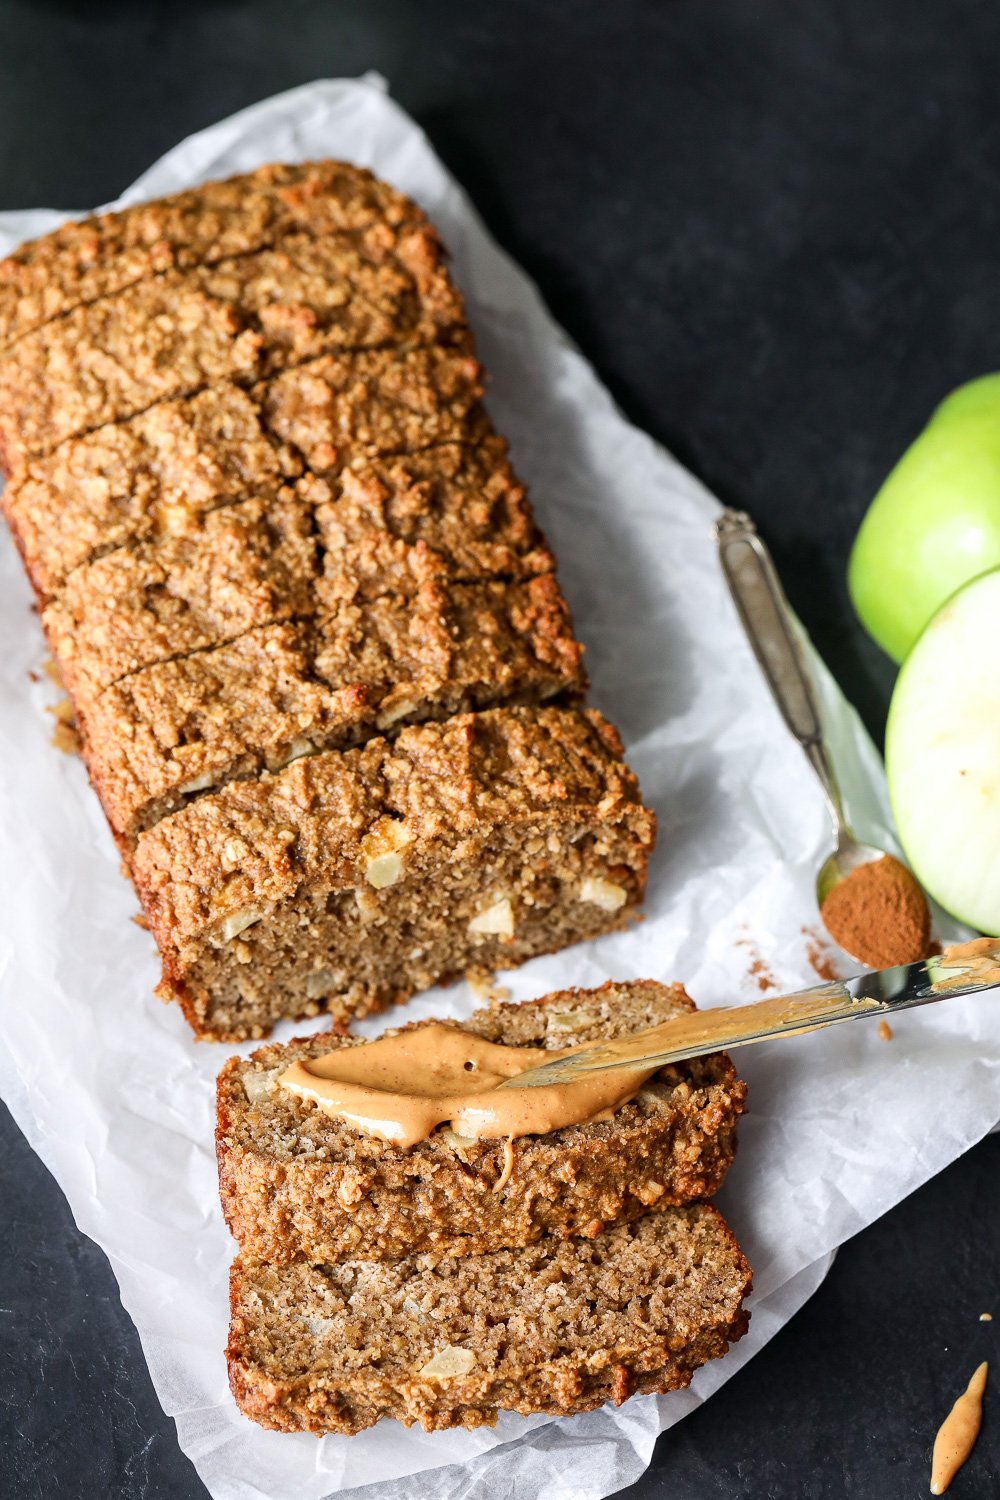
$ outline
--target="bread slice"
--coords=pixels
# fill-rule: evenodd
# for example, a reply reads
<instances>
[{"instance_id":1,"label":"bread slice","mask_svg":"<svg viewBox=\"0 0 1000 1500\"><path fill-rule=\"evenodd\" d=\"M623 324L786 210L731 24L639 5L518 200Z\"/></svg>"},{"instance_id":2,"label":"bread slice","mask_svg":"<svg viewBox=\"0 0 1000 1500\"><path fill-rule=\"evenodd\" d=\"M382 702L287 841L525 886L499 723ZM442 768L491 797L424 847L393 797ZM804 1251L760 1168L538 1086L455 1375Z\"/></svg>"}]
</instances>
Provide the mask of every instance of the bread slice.
<instances>
[{"instance_id":1,"label":"bread slice","mask_svg":"<svg viewBox=\"0 0 1000 1500\"><path fill-rule=\"evenodd\" d=\"M276 1266L236 1261L231 1272L231 1324L227 1354L231 1389L242 1412L265 1427L283 1431L353 1434L388 1416L432 1430L494 1424L500 1410L563 1416L594 1409L610 1399L620 1406L630 1395L684 1388L698 1367L723 1353L747 1331L749 1316L742 1304L751 1287L751 1271L724 1219L713 1207L696 1203L612 1228L593 1240L544 1238L531 1246L456 1259L427 1254L388 1264L356 1260L333 1266Z\"/></svg>"},{"instance_id":2,"label":"bread slice","mask_svg":"<svg viewBox=\"0 0 1000 1500\"><path fill-rule=\"evenodd\" d=\"M305 756L274 775L234 783L202 796L139 835L130 869L165 965L160 994L179 999L197 1034L217 1038L260 1036L277 1019L329 1011L338 1016L366 1013L467 971L492 971L626 925L642 896L656 820L642 805L635 778L623 763L618 735L597 712L550 707L511 707L405 728L394 740L374 739L361 749Z\"/></svg>"},{"instance_id":3,"label":"bread slice","mask_svg":"<svg viewBox=\"0 0 1000 1500\"><path fill-rule=\"evenodd\" d=\"M232 1058L218 1079L217 1150L223 1212L244 1256L276 1263L303 1260L328 1264L359 1255L375 1261L430 1251L458 1256L527 1245L545 1235L593 1237L610 1224L715 1193L735 1155L736 1125L747 1092L727 1056L718 1054L662 1069L610 1119L519 1139L507 1150L502 1140L465 1140L444 1126L412 1150L401 1150L362 1132L277 1084L277 1076L294 1061L358 1045L359 1039L326 1034L288 1045L264 1047L248 1059ZM695 1007L681 987L642 981L558 992L530 1004L503 1004L476 1012L462 1028L504 1045L550 1049L604 1040L646 1028Z\"/></svg>"}]
</instances>

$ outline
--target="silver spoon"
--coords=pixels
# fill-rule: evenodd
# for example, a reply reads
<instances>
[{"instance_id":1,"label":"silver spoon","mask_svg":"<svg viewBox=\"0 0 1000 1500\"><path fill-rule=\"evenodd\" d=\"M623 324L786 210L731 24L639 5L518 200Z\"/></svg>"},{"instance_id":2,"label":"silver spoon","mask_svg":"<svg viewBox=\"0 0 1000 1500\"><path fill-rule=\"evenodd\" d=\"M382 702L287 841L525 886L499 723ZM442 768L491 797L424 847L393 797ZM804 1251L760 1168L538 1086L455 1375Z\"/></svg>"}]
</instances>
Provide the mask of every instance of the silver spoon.
<instances>
[{"instance_id":1,"label":"silver spoon","mask_svg":"<svg viewBox=\"0 0 1000 1500\"><path fill-rule=\"evenodd\" d=\"M833 824L836 842L833 852L824 860L816 879L816 899L821 908L835 885L861 866L885 856L886 851L859 841L845 818L839 786L823 739L823 729L809 672L791 617L791 613L771 558L750 517L743 513L727 508L713 528L722 568L745 632L787 726L802 747L822 787ZM850 956L864 964L864 956L853 952Z\"/></svg>"}]
</instances>

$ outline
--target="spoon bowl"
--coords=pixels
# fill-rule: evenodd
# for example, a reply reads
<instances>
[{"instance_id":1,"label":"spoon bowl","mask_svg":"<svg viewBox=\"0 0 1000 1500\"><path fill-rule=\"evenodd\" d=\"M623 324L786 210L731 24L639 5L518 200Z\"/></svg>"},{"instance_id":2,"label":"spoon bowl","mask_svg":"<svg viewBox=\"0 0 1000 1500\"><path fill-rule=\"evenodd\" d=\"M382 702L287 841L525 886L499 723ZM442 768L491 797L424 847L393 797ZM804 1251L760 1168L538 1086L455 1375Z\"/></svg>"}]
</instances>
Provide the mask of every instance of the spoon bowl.
<instances>
[{"instance_id":1,"label":"spoon bowl","mask_svg":"<svg viewBox=\"0 0 1000 1500\"><path fill-rule=\"evenodd\" d=\"M846 826L842 825L837 829L838 837L835 849L823 862L816 879L816 898L821 915L824 904L836 886L860 867L885 857L888 852L857 840ZM863 956L844 947L850 957L863 964L867 961Z\"/></svg>"}]
</instances>

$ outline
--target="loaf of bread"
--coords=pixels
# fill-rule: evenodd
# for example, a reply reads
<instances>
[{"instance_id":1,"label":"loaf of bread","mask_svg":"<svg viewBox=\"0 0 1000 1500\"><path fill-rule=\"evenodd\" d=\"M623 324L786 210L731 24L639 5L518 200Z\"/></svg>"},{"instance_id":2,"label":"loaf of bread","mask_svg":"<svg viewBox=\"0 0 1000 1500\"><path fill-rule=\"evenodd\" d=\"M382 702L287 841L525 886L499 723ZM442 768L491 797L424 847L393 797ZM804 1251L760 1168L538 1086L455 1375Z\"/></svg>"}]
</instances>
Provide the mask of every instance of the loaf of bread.
<instances>
[{"instance_id":1,"label":"loaf of bread","mask_svg":"<svg viewBox=\"0 0 1000 1500\"><path fill-rule=\"evenodd\" d=\"M458 1257L425 1254L390 1263L352 1260L333 1265L274 1265L236 1260L231 1272L231 1323L227 1355L231 1388L241 1410L265 1427L283 1431L354 1434L386 1416L433 1429L493 1425L500 1410L563 1416L594 1409L610 1399L619 1405L633 1393L667 1392L688 1385L696 1368L723 1353L746 1332L750 1270L723 1218L712 1206L697 1204L675 1208L609 1229L594 1239L546 1237L526 1247Z\"/></svg>"},{"instance_id":2,"label":"loaf of bread","mask_svg":"<svg viewBox=\"0 0 1000 1500\"><path fill-rule=\"evenodd\" d=\"M745 1087L725 1055L717 1054L663 1069L610 1118L513 1141L464 1139L445 1126L410 1150L394 1147L325 1112L320 1106L278 1084L277 1078L292 1062L360 1044L360 1039L325 1034L285 1046L267 1046L248 1059L232 1058L218 1080L217 1147L221 1194L226 1220L244 1258L282 1264L297 1260L331 1264L347 1258L394 1259L427 1251L459 1256L528 1245L545 1235L594 1237L608 1226L716 1192L734 1156L736 1121L744 1105ZM591 1044L651 1027L695 1007L681 988L647 981L557 992L531 1004L502 1004L477 1011L462 1028L493 1043L546 1050Z\"/></svg>"},{"instance_id":3,"label":"loaf of bread","mask_svg":"<svg viewBox=\"0 0 1000 1500\"><path fill-rule=\"evenodd\" d=\"M162 994L178 999L199 1037L260 1036L278 1017L365 1012L447 977L509 964L622 926L641 899L654 828L609 725L579 708L586 683L579 647L546 543L481 401L485 382L439 238L417 207L363 170L330 162L272 168L60 229L0 263L0 455L8 476L1 503L37 595L44 631L73 706L82 754L163 956Z\"/></svg>"}]
</instances>

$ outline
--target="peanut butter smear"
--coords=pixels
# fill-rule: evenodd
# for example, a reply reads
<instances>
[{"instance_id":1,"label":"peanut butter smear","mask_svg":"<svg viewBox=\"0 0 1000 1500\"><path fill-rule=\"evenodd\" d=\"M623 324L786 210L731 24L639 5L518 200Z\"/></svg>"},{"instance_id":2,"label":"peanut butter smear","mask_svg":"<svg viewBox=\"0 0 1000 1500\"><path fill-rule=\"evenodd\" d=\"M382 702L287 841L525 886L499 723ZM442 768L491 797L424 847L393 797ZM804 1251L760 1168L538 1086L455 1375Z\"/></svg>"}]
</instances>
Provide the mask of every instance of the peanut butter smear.
<instances>
[{"instance_id":1,"label":"peanut butter smear","mask_svg":"<svg viewBox=\"0 0 1000 1500\"><path fill-rule=\"evenodd\" d=\"M520 1138L606 1118L632 1098L657 1067L636 1067L531 1089L499 1089L499 1085L523 1072L581 1049L550 1050L494 1044L455 1026L433 1023L383 1037L371 1043L338 1048L317 1058L294 1063L279 1075L278 1083L359 1129L405 1150L428 1138L439 1125L446 1124L466 1138Z\"/></svg>"},{"instance_id":2,"label":"peanut butter smear","mask_svg":"<svg viewBox=\"0 0 1000 1500\"><path fill-rule=\"evenodd\" d=\"M934 978L933 988L937 991L944 991L971 983L984 984L1000 983L1000 938L982 937L967 942L950 946L939 955L928 961L928 970Z\"/></svg>"},{"instance_id":3,"label":"peanut butter smear","mask_svg":"<svg viewBox=\"0 0 1000 1500\"><path fill-rule=\"evenodd\" d=\"M989 1365L984 1361L976 1370L965 1392L956 1402L937 1435L934 1441L930 1490L931 1495L941 1495L947 1490L952 1480L969 1457L980 1431L982 1420L982 1405Z\"/></svg>"}]
</instances>

